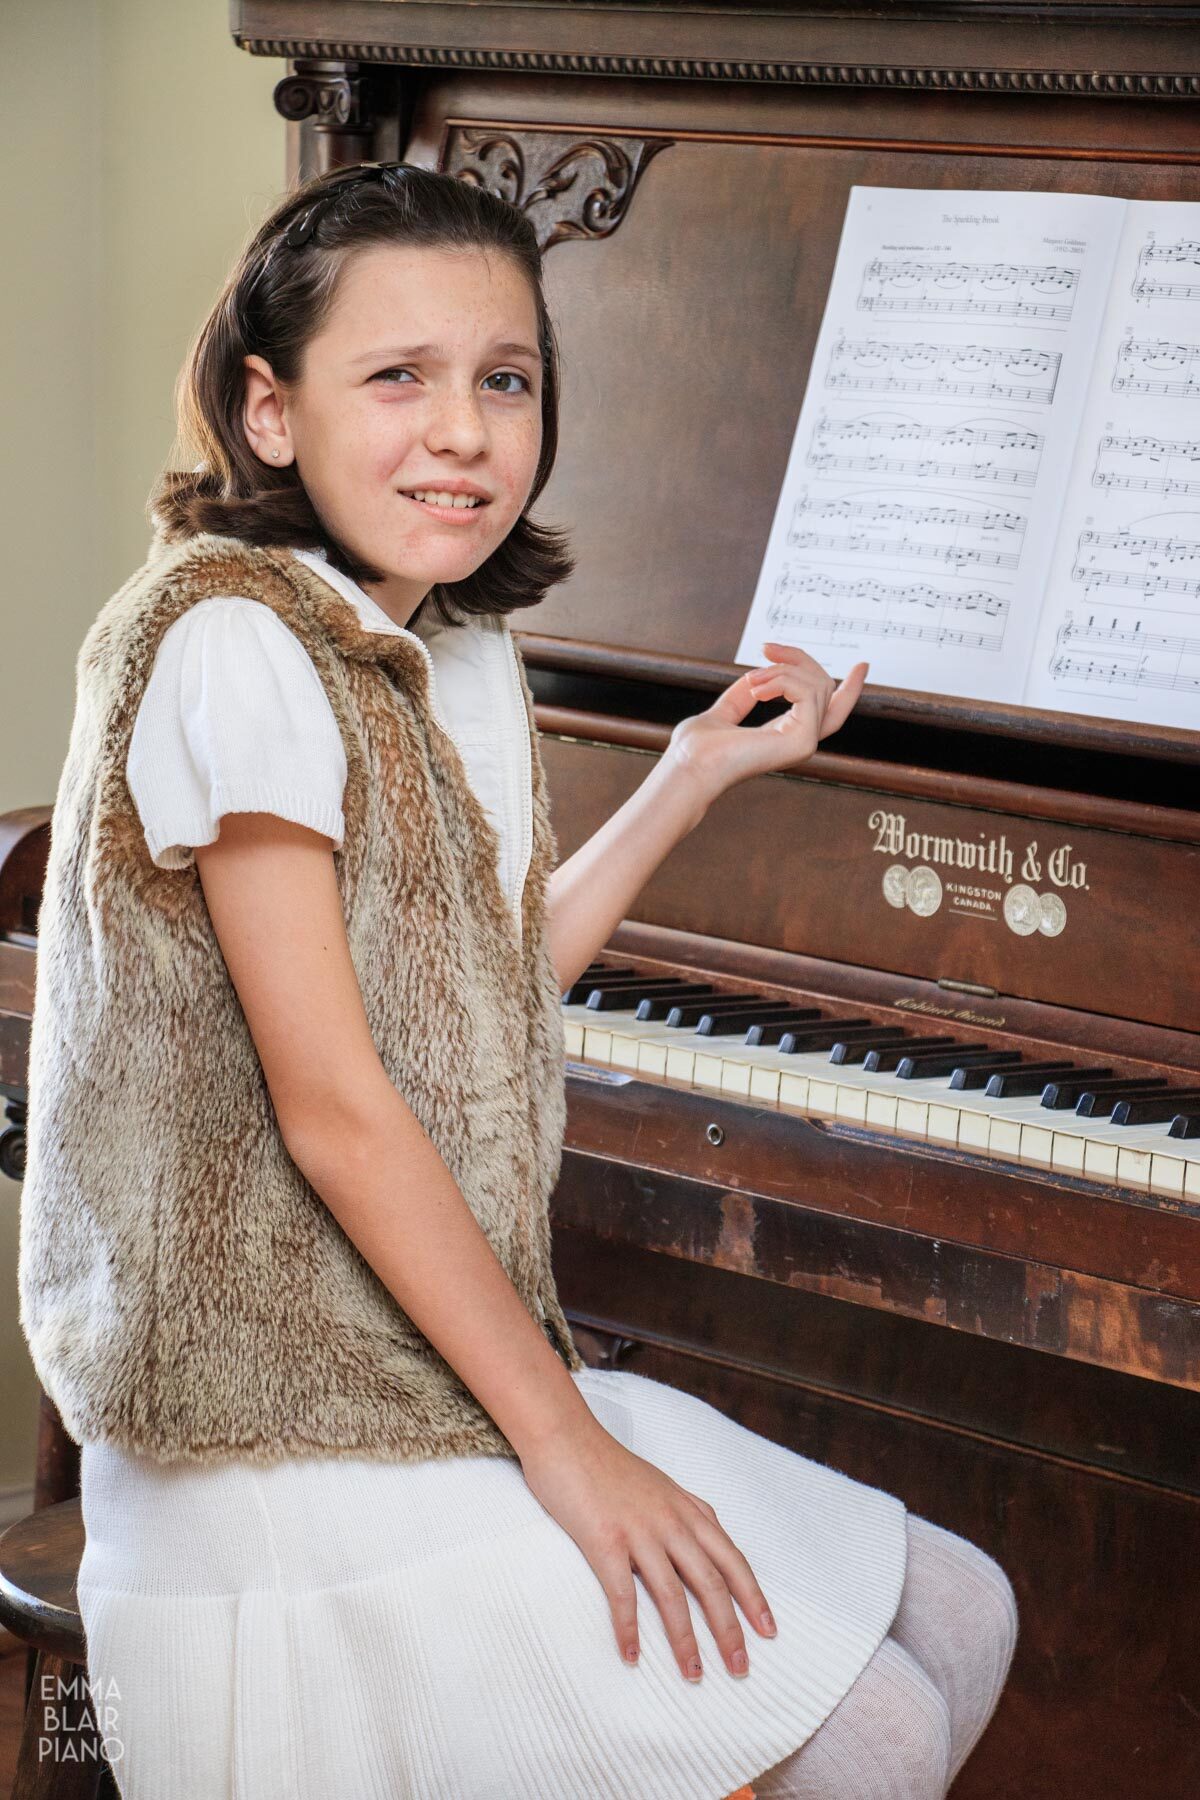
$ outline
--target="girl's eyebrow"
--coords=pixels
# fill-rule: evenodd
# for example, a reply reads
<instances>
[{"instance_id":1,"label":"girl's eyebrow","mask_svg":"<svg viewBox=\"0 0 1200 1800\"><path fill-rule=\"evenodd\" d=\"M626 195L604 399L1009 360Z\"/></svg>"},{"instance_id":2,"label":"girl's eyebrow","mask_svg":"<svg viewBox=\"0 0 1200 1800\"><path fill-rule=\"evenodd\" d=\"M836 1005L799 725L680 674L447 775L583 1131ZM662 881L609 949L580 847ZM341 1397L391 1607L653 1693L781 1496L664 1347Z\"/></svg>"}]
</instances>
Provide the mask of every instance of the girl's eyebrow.
<instances>
[{"instance_id":1,"label":"girl's eyebrow","mask_svg":"<svg viewBox=\"0 0 1200 1800\"><path fill-rule=\"evenodd\" d=\"M445 346L431 343L410 346L385 346L352 359L352 367L372 361L388 358L398 359L403 358L434 360L446 360L448 353ZM535 364L540 364L540 355L535 349L519 341L502 340L492 343L487 353L523 358Z\"/></svg>"}]
</instances>

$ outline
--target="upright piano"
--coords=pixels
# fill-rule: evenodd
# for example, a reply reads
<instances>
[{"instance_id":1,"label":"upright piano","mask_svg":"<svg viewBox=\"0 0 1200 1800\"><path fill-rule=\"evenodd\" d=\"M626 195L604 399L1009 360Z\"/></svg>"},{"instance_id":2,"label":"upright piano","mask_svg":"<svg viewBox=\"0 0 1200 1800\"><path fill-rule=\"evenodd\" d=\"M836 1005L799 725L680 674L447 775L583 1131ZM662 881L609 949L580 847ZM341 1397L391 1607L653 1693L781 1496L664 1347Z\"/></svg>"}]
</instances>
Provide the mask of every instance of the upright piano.
<instances>
[{"instance_id":1,"label":"upright piano","mask_svg":"<svg viewBox=\"0 0 1200 1800\"><path fill-rule=\"evenodd\" d=\"M1015 1582L1022 1630L1008 1689L954 1791L965 1800L1179 1798L1200 1786L1200 1019L1200 734L869 685L847 724L800 767L738 786L669 856L584 977L565 995L570 1123L553 1224L559 1290L585 1355L690 1389L757 1431L902 1496L911 1509L985 1547ZM562 450L537 516L571 528L577 573L515 626L534 690L561 857L580 845L641 783L677 723L726 687L773 515L852 184L1200 198L1200 39L1190 5L1062 4L758 5L357 0L231 0L232 37L245 53L278 59L289 177L368 158L402 157L503 193L536 223L563 355ZM18 1169L24 1052L48 811L43 805L0 820L0 1064L11 1122L0 1155ZM894 871L942 868L964 839L983 848L977 911L912 905ZM1069 917L1038 930L1002 899L1021 880L1060 894ZM48 1430L43 1493L57 1499L72 1476Z\"/></svg>"}]
</instances>

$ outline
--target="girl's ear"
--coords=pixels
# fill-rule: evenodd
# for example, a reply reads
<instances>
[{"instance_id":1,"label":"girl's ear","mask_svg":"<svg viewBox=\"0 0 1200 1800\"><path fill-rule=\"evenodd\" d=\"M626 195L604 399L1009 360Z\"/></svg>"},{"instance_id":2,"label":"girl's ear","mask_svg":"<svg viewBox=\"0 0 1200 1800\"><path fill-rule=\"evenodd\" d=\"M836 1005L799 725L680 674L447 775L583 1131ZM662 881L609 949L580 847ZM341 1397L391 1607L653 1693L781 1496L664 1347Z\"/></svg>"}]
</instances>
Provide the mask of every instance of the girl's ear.
<instances>
[{"instance_id":1,"label":"girl's ear","mask_svg":"<svg viewBox=\"0 0 1200 1800\"><path fill-rule=\"evenodd\" d=\"M294 455L282 400L270 365L260 356L248 353L243 359L245 382L242 421L247 441L259 459L279 469L293 462Z\"/></svg>"}]
</instances>

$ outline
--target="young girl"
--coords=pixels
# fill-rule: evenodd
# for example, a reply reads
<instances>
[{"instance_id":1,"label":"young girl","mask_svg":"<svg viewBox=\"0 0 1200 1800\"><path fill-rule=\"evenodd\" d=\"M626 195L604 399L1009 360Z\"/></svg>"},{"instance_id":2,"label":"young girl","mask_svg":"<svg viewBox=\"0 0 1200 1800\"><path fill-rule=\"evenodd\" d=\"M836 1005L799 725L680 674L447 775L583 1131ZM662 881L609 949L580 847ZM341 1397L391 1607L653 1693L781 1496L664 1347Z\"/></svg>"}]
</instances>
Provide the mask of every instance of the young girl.
<instances>
[{"instance_id":1,"label":"young girl","mask_svg":"<svg viewBox=\"0 0 1200 1800\"><path fill-rule=\"evenodd\" d=\"M565 1118L561 994L592 960L665 854L735 782L802 762L854 707L866 665L838 684L792 647L680 725L639 791L558 869L529 690L508 622L572 569L560 536L529 517L555 463L558 378L534 232L518 209L461 181L394 163L318 177L285 200L254 235L196 341L181 387L181 423L200 464L161 479L149 559L101 610L78 655L76 715L56 801L39 936L20 1269L22 1320L39 1376L80 1446L86 1544L77 1587L108 1755L125 1800L719 1800L746 1782L767 1797L942 1797L993 1713L1015 1645L1013 1592L999 1566L976 1547L663 1383L582 1363L553 1286L548 1219ZM792 704L765 726L740 727L757 698Z\"/></svg>"}]
</instances>

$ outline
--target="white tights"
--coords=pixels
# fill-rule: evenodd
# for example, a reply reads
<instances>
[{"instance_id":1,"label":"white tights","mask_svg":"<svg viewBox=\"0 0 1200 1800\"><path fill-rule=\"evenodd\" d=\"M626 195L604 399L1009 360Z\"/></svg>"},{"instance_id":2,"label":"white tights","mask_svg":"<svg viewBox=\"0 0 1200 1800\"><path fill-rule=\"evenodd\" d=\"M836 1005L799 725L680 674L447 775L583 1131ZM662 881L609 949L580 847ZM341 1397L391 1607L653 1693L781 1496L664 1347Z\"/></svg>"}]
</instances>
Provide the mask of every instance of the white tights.
<instances>
[{"instance_id":1,"label":"white tights","mask_svg":"<svg viewBox=\"0 0 1200 1800\"><path fill-rule=\"evenodd\" d=\"M883 1643L835 1709L803 1746L750 1783L758 1800L941 1800L989 1722L1008 1674L1017 1638L1017 1614L1012 1588L1001 1566L973 1543L909 1513L907 1570L897 1614Z\"/></svg>"}]
</instances>

